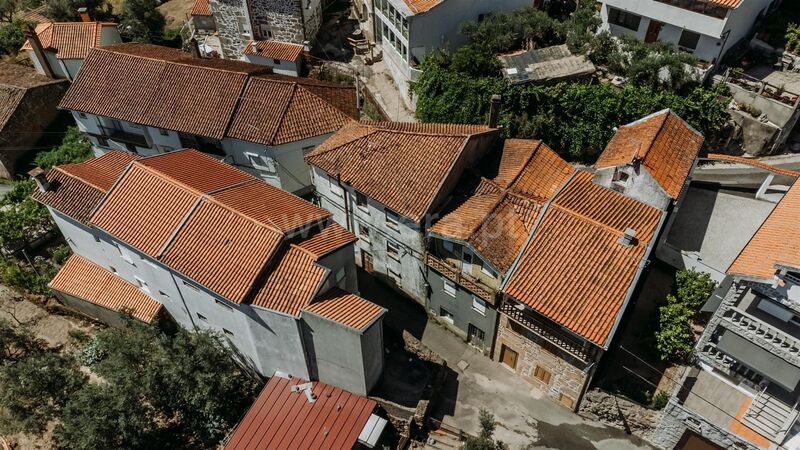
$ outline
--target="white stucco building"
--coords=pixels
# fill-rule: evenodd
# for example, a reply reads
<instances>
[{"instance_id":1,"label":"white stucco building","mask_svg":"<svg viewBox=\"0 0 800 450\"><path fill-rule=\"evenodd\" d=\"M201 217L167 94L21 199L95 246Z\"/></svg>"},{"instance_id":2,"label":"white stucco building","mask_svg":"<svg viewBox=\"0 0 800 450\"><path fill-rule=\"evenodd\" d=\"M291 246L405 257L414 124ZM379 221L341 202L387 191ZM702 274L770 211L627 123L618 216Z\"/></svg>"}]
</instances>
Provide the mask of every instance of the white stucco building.
<instances>
[{"instance_id":1,"label":"white stucco building","mask_svg":"<svg viewBox=\"0 0 800 450\"><path fill-rule=\"evenodd\" d=\"M419 75L418 66L432 50L448 48L454 50L466 43L466 39L460 32L461 24L468 21L476 21L485 15L519 9L533 5L530 0L374 0L372 19L375 43L380 46L385 62L406 103L411 106L412 102L409 90L409 82L413 82Z\"/></svg>"},{"instance_id":2,"label":"white stucco building","mask_svg":"<svg viewBox=\"0 0 800 450\"><path fill-rule=\"evenodd\" d=\"M632 36L649 43L659 41L674 44L679 48L693 53L701 60L713 64L720 60L728 50L741 40L749 37L757 20L762 17L776 0L602 0L601 12L602 28L617 36Z\"/></svg>"},{"instance_id":3,"label":"white stucco building","mask_svg":"<svg viewBox=\"0 0 800 450\"><path fill-rule=\"evenodd\" d=\"M187 329L210 329L223 335L244 361L265 376L280 371L327 382L365 395L379 379L383 367L382 318L385 310L351 293L357 290L353 248L354 236L330 220L330 213L245 173L192 149L144 158L115 150L87 162L56 167L45 176L42 172L33 174L39 186L33 197L47 206L74 253L50 285L65 304L97 318L114 324L116 312L125 309L141 320L149 321L164 314Z\"/></svg>"},{"instance_id":4,"label":"white stucco building","mask_svg":"<svg viewBox=\"0 0 800 450\"><path fill-rule=\"evenodd\" d=\"M238 61L196 58L175 49L143 44L122 44L91 51L81 72L59 106L71 111L80 129L88 135L98 156L115 148L147 156L169 152L181 148L193 148L217 156L225 162L245 170L276 187L300 195L310 192L312 188L309 170L302 157L358 114L354 88L302 78L273 74L270 67Z\"/></svg>"},{"instance_id":5,"label":"white stucco building","mask_svg":"<svg viewBox=\"0 0 800 450\"><path fill-rule=\"evenodd\" d=\"M74 80L78 73L84 60L92 48L115 44L122 43L117 23L107 22L45 22L37 25L35 29L34 35L30 35L21 49L27 53L37 71L43 75L55 78Z\"/></svg>"},{"instance_id":6,"label":"white stucco building","mask_svg":"<svg viewBox=\"0 0 800 450\"><path fill-rule=\"evenodd\" d=\"M265 40L267 41L253 41L249 42L243 53L242 60L255 64L266 65L272 67L273 72L278 74L292 76L299 76L302 70L303 55L304 47L303 45L277 41Z\"/></svg>"},{"instance_id":7,"label":"white stucco building","mask_svg":"<svg viewBox=\"0 0 800 450\"><path fill-rule=\"evenodd\" d=\"M335 221L356 235L357 264L424 305L429 294L424 260L426 232L464 172L470 168L499 141L499 130L484 126L398 123L351 123L306 156L312 167L314 185L322 207L332 213Z\"/></svg>"}]
</instances>

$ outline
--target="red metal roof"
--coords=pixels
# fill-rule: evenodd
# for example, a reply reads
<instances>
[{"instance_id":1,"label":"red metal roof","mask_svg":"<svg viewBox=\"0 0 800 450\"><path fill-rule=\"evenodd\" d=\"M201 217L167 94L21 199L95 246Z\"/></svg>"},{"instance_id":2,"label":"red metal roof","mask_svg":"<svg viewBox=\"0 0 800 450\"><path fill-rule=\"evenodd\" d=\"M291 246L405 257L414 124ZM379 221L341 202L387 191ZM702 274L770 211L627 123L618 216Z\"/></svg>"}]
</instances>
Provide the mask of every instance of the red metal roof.
<instances>
[{"instance_id":1,"label":"red metal roof","mask_svg":"<svg viewBox=\"0 0 800 450\"><path fill-rule=\"evenodd\" d=\"M135 318L148 322L152 320L162 309L162 304L158 302L135 286L122 278L78 255L72 255L50 283L52 289L84 300L107 309L118 311L128 310Z\"/></svg>"},{"instance_id":2,"label":"red metal roof","mask_svg":"<svg viewBox=\"0 0 800 450\"><path fill-rule=\"evenodd\" d=\"M313 403L309 402L304 392L291 393L291 386L307 383L307 381L297 378L289 379L275 374L267 383L257 399L233 433L224 448L228 450L241 450L352 449L358 441L358 437L377 405L374 401L321 382L312 382L312 390L317 399Z\"/></svg>"}]
</instances>

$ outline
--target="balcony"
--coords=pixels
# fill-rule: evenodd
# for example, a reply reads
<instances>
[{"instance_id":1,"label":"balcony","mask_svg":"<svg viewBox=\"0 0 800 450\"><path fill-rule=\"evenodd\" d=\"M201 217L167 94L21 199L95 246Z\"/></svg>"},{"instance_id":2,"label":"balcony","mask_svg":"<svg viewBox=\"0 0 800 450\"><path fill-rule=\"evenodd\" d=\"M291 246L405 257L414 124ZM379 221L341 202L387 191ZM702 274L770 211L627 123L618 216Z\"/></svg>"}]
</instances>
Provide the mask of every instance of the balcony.
<instances>
[{"instance_id":1,"label":"balcony","mask_svg":"<svg viewBox=\"0 0 800 450\"><path fill-rule=\"evenodd\" d=\"M492 305L496 305L495 290L485 285L476 279L468 275L463 273L440 259L428 253L426 255L426 264L430 267L454 282L462 286Z\"/></svg>"},{"instance_id":2,"label":"balcony","mask_svg":"<svg viewBox=\"0 0 800 450\"><path fill-rule=\"evenodd\" d=\"M502 313L509 317L509 319L542 338L584 363L588 365L591 355L589 349L584 346L584 342L568 334L558 330L538 319L533 315L528 312L519 309L509 302L504 302L500 309Z\"/></svg>"},{"instance_id":3,"label":"balcony","mask_svg":"<svg viewBox=\"0 0 800 450\"><path fill-rule=\"evenodd\" d=\"M115 128L111 128L102 126L100 127L104 137L110 140L121 143L134 145L135 147L149 148L150 145L144 135L138 134Z\"/></svg>"}]
</instances>

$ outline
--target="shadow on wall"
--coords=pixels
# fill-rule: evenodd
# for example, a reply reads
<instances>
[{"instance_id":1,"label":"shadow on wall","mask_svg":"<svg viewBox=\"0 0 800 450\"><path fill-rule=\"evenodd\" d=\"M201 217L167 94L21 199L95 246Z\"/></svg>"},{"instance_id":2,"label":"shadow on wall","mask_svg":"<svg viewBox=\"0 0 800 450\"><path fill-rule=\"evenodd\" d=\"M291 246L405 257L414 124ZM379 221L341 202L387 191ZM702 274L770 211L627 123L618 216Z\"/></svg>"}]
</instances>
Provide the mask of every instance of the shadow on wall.
<instances>
[{"instance_id":1,"label":"shadow on wall","mask_svg":"<svg viewBox=\"0 0 800 450\"><path fill-rule=\"evenodd\" d=\"M358 267L357 273L359 292L362 297L389 310L384 320L387 327L397 332L407 332L417 339L421 339L428 322L428 317L423 307L414 300L399 293Z\"/></svg>"}]
</instances>

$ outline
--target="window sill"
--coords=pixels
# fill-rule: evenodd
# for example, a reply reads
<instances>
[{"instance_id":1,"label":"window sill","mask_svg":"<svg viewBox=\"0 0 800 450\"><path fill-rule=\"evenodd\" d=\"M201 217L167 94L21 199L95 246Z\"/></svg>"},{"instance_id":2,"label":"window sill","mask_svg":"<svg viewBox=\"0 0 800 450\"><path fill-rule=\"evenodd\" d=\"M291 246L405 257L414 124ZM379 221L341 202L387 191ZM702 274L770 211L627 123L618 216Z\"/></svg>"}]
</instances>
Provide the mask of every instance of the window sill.
<instances>
[{"instance_id":1,"label":"window sill","mask_svg":"<svg viewBox=\"0 0 800 450\"><path fill-rule=\"evenodd\" d=\"M485 311L481 312L480 310L473 308L471 308L474 312L482 316L482 317L486 317L486 313Z\"/></svg>"}]
</instances>

